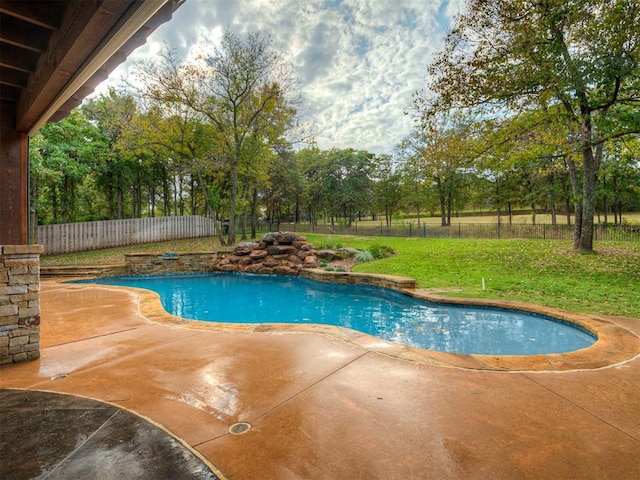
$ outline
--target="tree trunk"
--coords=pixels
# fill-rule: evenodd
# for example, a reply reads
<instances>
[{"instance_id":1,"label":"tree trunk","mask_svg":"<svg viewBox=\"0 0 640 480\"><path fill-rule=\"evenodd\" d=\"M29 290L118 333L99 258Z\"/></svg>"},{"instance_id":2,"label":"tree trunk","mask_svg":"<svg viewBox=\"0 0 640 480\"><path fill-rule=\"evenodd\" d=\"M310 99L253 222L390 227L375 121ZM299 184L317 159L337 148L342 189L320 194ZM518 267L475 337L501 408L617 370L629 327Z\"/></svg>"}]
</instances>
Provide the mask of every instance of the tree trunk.
<instances>
[{"instance_id":1,"label":"tree trunk","mask_svg":"<svg viewBox=\"0 0 640 480\"><path fill-rule=\"evenodd\" d=\"M531 204L531 208L532 214L531 212L532 218L532 224L535 225L536 223L536 209L535 204Z\"/></svg>"},{"instance_id":2,"label":"tree trunk","mask_svg":"<svg viewBox=\"0 0 640 480\"><path fill-rule=\"evenodd\" d=\"M123 208L124 198L123 189L119 187L118 187L116 191L117 219L122 219L123 217Z\"/></svg>"},{"instance_id":3,"label":"tree trunk","mask_svg":"<svg viewBox=\"0 0 640 480\"><path fill-rule=\"evenodd\" d=\"M436 179L439 198L440 206L441 226L447 226L446 207L446 198L444 193L443 188L439 179Z\"/></svg>"},{"instance_id":4,"label":"tree trunk","mask_svg":"<svg viewBox=\"0 0 640 480\"><path fill-rule=\"evenodd\" d=\"M582 227L582 204L581 199L582 195L580 189L575 163L571 158L567 162L573 193L575 221L574 230L574 240L573 245L574 249L579 249L580 247Z\"/></svg>"},{"instance_id":5,"label":"tree trunk","mask_svg":"<svg viewBox=\"0 0 640 480\"><path fill-rule=\"evenodd\" d=\"M256 240L257 236L257 215L258 207L257 209L258 199L258 193L257 188L254 188L252 196L251 219L251 238ZM296 219L297 217L297 210L296 212ZM296 206L297 208L297 203Z\"/></svg>"},{"instance_id":6,"label":"tree trunk","mask_svg":"<svg viewBox=\"0 0 640 480\"><path fill-rule=\"evenodd\" d=\"M230 197L229 220L228 241L228 245L235 245L236 239L236 205L238 189L238 165L236 159L232 167L232 185Z\"/></svg>"},{"instance_id":7,"label":"tree trunk","mask_svg":"<svg viewBox=\"0 0 640 480\"><path fill-rule=\"evenodd\" d=\"M58 223L58 212L57 189L55 184L53 184L51 189L52 201L51 200L52 205L52 209L53 223L56 224Z\"/></svg>"},{"instance_id":8,"label":"tree trunk","mask_svg":"<svg viewBox=\"0 0 640 480\"><path fill-rule=\"evenodd\" d=\"M602 151L602 144L597 145L595 155L591 143L592 138L591 119L588 115L584 120L581 128L581 132L583 141L583 179L582 224L579 247L580 251L593 251L593 234L594 224L595 202L597 177Z\"/></svg>"}]
</instances>

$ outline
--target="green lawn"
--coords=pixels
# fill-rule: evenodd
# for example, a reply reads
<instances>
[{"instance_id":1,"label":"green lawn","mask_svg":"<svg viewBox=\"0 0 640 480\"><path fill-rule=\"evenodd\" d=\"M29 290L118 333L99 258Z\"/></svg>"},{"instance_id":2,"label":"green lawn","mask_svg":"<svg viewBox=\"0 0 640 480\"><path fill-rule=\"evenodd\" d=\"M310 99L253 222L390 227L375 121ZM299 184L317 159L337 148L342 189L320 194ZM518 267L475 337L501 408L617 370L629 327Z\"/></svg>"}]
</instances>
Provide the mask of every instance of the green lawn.
<instances>
[{"instance_id":1,"label":"green lawn","mask_svg":"<svg viewBox=\"0 0 640 480\"><path fill-rule=\"evenodd\" d=\"M619 242L596 242L596 254L578 254L572 250L570 242L546 240L425 239L419 238L331 236L308 234L308 239L317 247L330 243L347 247L365 249L376 243L392 247L397 254L392 257L356 265L353 271L392 274L416 278L420 287L450 289L449 295L455 296L517 300L593 314L614 315L640 318L640 244ZM165 252L212 251L219 247L216 239L206 238L133 246L125 248L43 257L42 265L99 265L123 263L123 253L148 251ZM486 289L482 290L483 277Z\"/></svg>"},{"instance_id":2,"label":"green lawn","mask_svg":"<svg viewBox=\"0 0 640 480\"><path fill-rule=\"evenodd\" d=\"M640 318L640 244L616 242L601 242L596 244L597 253L593 255L578 254L572 250L569 242L545 240L430 239L380 237L335 237L331 240L346 247L365 249L373 243L388 245L397 252L394 257L356 265L353 270L360 272L396 274L416 278L420 287L452 289L449 295L482 298L496 298L529 302L586 313L627 316ZM319 245L326 242L326 236L308 235L309 241ZM482 290L483 277L486 290Z\"/></svg>"}]
</instances>

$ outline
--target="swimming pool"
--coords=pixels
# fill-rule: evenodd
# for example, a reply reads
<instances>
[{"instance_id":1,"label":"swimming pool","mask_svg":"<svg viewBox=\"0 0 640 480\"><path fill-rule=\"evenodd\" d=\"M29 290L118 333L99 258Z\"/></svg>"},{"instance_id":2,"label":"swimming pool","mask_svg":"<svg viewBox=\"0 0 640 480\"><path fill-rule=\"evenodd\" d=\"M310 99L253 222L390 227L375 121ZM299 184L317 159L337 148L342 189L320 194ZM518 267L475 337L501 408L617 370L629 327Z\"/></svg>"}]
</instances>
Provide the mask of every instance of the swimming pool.
<instances>
[{"instance_id":1,"label":"swimming pool","mask_svg":"<svg viewBox=\"0 0 640 480\"><path fill-rule=\"evenodd\" d=\"M170 313L187 319L234 323L275 323L326 324L349 328L388 340L419 348L455 353L493 355L530 355L568 352L588 347L596 341L594 336L578 327L548 317L516 311L491 308L445 305L432 303L379 287L325 283L299 277L229 273L106 277L84 282L144 288L158 293L164 308Z\"/></svg>"}]
</instances>

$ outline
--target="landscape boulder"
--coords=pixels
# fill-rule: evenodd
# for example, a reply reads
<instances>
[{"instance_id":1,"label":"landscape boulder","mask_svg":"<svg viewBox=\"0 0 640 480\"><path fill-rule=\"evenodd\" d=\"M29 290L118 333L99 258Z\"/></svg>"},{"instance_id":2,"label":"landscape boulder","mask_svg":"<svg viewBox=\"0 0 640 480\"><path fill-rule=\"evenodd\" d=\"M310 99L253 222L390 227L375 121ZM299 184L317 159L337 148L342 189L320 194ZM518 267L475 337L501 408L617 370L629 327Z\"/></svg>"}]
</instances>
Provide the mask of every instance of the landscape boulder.
<instances>
[{"instance_id":1,"label":"landscape boulder","mask_svg":"<svg viewBox=\"0 0 640 480\"><path fill-rule=\"evenodd\" d=\"M304 236L300 236L293 232L272 232L264 235L259 242L242 242L231 251L220 253L213 265L213 271L239 272L263 274L298 275L302 268L316 268L319 264L317 252Z\"/></svg>"}]
</instances>

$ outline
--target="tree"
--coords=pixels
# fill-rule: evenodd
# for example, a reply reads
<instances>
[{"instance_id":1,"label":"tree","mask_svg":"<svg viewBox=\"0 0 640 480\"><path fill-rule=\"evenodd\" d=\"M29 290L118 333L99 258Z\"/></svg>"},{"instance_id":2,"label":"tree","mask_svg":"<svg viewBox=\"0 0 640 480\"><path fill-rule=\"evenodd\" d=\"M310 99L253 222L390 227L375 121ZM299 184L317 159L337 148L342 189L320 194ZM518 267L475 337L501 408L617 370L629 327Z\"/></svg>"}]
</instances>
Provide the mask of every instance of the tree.
<instances>
[{"instance_id":1,"label":"tree","mask_svg":"<svg viewBox=\"0 0 640 480\"><path fill-rule=\"evenodd\" d=\"M228 165L230 177L229 208L229 229L228 242L233 245L236 240L236 205L239 198L240 172L252 158L245 149L255 151L256 139L264 140L269 137L255 134L273 119L274 111L279 115L296 115L295 102L293 98L294 80L291 67L284 62L279 54L273 50L270 35L256 31L243 37L226 30L218 44L202 50L195 63L180 62L170 50L160 56L159 61L153 60L139 64L137 74L149 95L166 102L178 102L188 107L208 121L217 129L217 144L221 150L218 157Z\"/></svg>"},{"instance_id":2,"label":"tree","mask_svg":"<svg viewBox=\"0 0 640 480\"><path fill-rule=\"evenodd\" d=\"M78 110L73 110L69 116L59 122L45 124L31 142L32 194L37 197L37 214L40 222L65 223L100 216L96 200L90 191L92 187L90 173L108 154L107 141L104 134Z\"/></svg>"},{"instance_id":3,"label":"tree","mask_svg":"<svg viewBox=\"0 0 640 480\"><path fill-rule=\"evenodd\" d=\"M422 167L422 161L415 153L412 148L413 143L410 137L406 137L395 147L395 156L400 167L401 181L401 188L403 207L410 211L415 211L417 218L418 227L421 227L421 212L426 209L433 215L436 208L437 200L433 197L433 193L430 187L431 181L428 175Z\"/></svg>"},{"instance_id":4,"label":"tree","mask_svg":"<svg viewBox=\"0 0 640 480\"><path fill-rule=\"evenodd\" d=\"M373 153L351 149L332 149L326 153L326 159L323 166L321 184L325 205L331 217L333 226L334 218L343 218L349 227L359 211L369 210L370 206L372 188L371 175L373 168Z\"/></svg>"},{"instance_id":5,"label":"tree","mask_svg":"<svg viewBox=\"0 0 640 480\"><path fill-rule=\"evenodd\" d=\"M627 142L611 142L604 150L600 176L600 187L597 192L600 208L604 216L604 222L609 223L608 213L612 212L614 216L613 224L622 223L622 214L625 209L632 209L640 204L640 137L633 139L629 138Z\"/></svg>"},{"instance_id":6,"label":"tree","mask_svg":"<svg viewBox=\"0 0 640 480\"><path fill-rule=\"evenodd\" d=\"M374 205L385 213L386 226L390 227L393 214L397 212L401 204L402 196L402 176L396 167L391 156L387 155L383 155L375 159L374 174L374 187L373 191Z\"/></svg>"},{"instance_id":7,"label":"tree","mask_svg":"<svg viewBox=\"0 0 640 480\"><path fill-rule=\"evenodd\" d=\"M418 95L414 104L424 112L425 117L449 108L479 108L487 115L516 114L537 109L549 112L549 121L557 120L557 105L562 107L562 115L569 129L573 147L581 156L582 186L579 182L578 169L571 156L567 157L576 205L575 248L586 251L593 250L593 230L596 184L604 142L640 131L640 117L637 113L637 106L640 101L640 70L638 66L640 51L640 5L636 0L574 0L563 2L552 0L470 0L466 13L460 16L455 27L446 39L445 47L429 67L433 80L430 86L434 96Z\"/></svg>"},{"instance_id":8,"label":"tree","mask_svg":"<svg viewBox=\"0 0 640 480\"><path fill-rule=\"evenodd\" d=\"M412 159L423 172L424 177L430 179L438 195L442 226L450 226L456 194L460 192L465 175L468 171L469 161L471 157L472 123L470 119L459 115L435 115L413 129L411 135L404 140L404 148L411 152Z\"/></svg>"},{"instance_id":9,"label":"tree","mask_svg":"<svg viewBox=\"0 0 640 480\"><path fill-rule=\"evenodd\" d=\"M123 148L122 140L125 135L130 135L129 131L137 111L137 106L132 97L120 94L113 89L109 89L107 93L88 100L81 108L82 113L95 124L104 135L108 144L108 153L100 162L96 162L93 170L98 188L102 191L108 205L110 219L124 219L124 204L126 194L131 191L135 176L139 176L136 158L132 150L128 148ZM137 205L132 205L132 213L140 210L140 200Z\"/></svg>"}]
</instances>

